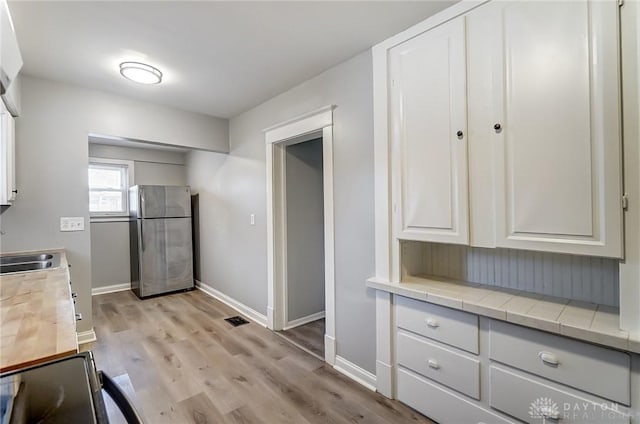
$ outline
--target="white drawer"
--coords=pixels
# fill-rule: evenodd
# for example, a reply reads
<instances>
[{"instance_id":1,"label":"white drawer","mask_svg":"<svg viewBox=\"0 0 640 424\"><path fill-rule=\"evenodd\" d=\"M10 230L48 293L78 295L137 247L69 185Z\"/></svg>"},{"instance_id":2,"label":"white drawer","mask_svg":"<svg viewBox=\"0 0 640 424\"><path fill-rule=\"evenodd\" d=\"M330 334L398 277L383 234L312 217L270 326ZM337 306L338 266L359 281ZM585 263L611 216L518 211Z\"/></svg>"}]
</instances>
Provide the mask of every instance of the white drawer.
<instances>
[{"instance_id":1,"label":"white drawer","mask_svg":"<svg viewBox=\"0 0 640 424\"><path fill-rule=\"evenodd\" d=\"M403 369L397 369L397 399L441 424L505 424L513 422L478 406L460 396L429 382L424 378Z\"/></svg>"},{"instance_id":2,"label":"white drawer","mask_svg":"<svg viewBox=\"0 0 640 424\"><path fill-rule=\"evenodd\" d=\"M498 321L492 320L490 335L490 359L501 362L602 397L628 405L630 401L630 356L625 353L562 337Z\"/></svg>"},{"instance_id":3,"label":"white drawer","mask_svg":"<svg viewBox=\"0 0 640 424\"><path fill-rule=\"evenodd\" d=\"M473 314L399 296L395 296L396 314L396 326L442 342L476 354L478 353L478 316Z\"/></svg>"},{"instance_id":4,"label":"white drawer","mask_svg":"<svg viewBox=\"0 0 640 424\"><path fill-rule=\"evenodd\" d=\"M476 399L480 397L480 360L470 358L452 350L443 348L412 334L399 331L397 337L397 360L398 364L441 383L449 387Z\"/></svg>"},{"instance_id":5,"label":"white drawer","mask_svg":"<svg viewBox=\"0 0 640 424\"><path fill-rule=\"evenodd\" d=\"M490 406L526 422L538 424L544 421L542 419L545 414L546 422L551 423L559 422L564 423L584 423L605 424L629 423L631 418L617 407L615 403L610 402L568 389L560 389L537 381L523 374L492 365L490 369ZM596 379L593 384L598 384Z\"/></svg>"}]
</instances>

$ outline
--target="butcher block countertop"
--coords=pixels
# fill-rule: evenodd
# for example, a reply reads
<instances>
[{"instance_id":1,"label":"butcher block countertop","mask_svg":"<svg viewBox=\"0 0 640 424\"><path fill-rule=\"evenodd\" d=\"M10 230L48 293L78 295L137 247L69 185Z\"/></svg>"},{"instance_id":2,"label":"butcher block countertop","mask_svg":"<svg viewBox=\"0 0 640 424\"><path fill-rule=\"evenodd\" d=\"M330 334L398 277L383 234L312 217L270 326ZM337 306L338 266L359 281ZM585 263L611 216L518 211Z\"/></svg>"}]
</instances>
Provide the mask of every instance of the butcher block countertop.
<instances>
[{"instance_id":1,"label":"butcher block countertop","mask_svg":"<svg viewBox=\"0 0 640 424\"><path fill-rule=\"evenodd\" d=\"M61 255L60 266L52 269L0 275L0 372L5 372L77 353L78 349L74 306L72 301L69 280L68 264L63 250L49 250L45 252L57 252ZM3 257L16 253L2 253ZM35 252L15 252L20 254Z\"/></svg>"}]
</instances>

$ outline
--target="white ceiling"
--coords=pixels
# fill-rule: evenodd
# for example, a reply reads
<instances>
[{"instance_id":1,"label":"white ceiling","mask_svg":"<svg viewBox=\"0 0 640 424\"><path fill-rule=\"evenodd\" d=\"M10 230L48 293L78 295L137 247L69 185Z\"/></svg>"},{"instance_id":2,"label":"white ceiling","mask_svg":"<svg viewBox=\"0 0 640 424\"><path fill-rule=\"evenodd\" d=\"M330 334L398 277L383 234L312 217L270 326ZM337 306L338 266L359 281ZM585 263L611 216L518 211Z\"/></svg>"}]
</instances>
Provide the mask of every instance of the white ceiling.
<instances>
[{"instance_id":1,"label":"white ceiling","mask_svg":"<svg viewBox=\"0 0 640 424\"><path fill-rule=\"evenodd\" d=\"M183 109L221 117L232 117L310 78L454 3L450 1L297 1L290 2L250 1L47 1L41 2L20 0L9 2L27 74L76 84ZM166 80L158 86L145 86L125 80L118 74L118 64L124 60L141 61L161 68Z\"/></svg>"}]
</instances>

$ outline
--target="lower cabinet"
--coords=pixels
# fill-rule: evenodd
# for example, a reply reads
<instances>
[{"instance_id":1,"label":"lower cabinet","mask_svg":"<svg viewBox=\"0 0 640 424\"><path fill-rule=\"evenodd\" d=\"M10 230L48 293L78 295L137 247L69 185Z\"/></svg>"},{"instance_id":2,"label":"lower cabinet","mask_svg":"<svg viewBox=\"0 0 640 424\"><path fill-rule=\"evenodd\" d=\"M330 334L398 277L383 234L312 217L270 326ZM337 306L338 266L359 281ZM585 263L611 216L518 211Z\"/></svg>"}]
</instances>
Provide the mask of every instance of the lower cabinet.
<instances>
[{"instance_id":1,"label":"lower cabinet","mask_svg":"<svg viewBox=\"0 0 640 424\"><path fill-rule=\"evenodd\" d=\"M553 384L514 370L510 370L496 365L490 365L490 406L528 423L540 423L543 419L549 422L576 423L630 423L630 416L624 413L616 403L602 400L568 388ZM593 384L598 386L598 381L594 379Z\"/></svg>"},{"instance_id":2,"label":"lower cabinet","mask_svg":"<svg viewBox=\"0 0 640 424\"><path fill-rule=\"evenodd\" d=\"M638 400L633 400L632 359L628 353L600 346L425 302L394 295L393 308L396 393L397 399L441 424L514 423L631 423L631 409L638 408Z\"/></svg>"},{"instance_id":3,"label":"lower cabinet","mask_svg":"<svg viewBox=\"0 0 640 424\"><path fill-rule=\"evenodd\" d=\"M429 380L402 368L397 369L397 399L441 424L447 423L464 424L471 423L476 424L511 423L515 422L502 417L473 403L454 393L441 387Z\"/></svg>"}]
</instances>

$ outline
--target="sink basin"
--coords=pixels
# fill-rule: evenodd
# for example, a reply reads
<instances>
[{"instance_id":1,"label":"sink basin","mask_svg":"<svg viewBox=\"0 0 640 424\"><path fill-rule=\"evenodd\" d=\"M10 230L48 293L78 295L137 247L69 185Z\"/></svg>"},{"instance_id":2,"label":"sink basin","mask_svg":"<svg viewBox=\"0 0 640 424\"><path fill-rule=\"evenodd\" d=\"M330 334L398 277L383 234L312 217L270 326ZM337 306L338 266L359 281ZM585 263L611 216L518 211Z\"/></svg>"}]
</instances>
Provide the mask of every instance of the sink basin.
<instances>
[{"instance_id":1,"label":"sink basin","mask_svg":"<svg viewBox=\"0 0 640 424\"><path fill-rule=\"evenodd\" d=\"M19 263L31 262L48 261L54 258L53 254L47 253L41 254L35 254L21 255L0 257L0 265L14 264Z\"/></svg>"},{"instance_id":2,"label":"sink basin","mask_svg":"<svg viewBox=\"0 0 640 424\"><path fill-rule=\"evenodd\" d=\"M53 263L50 261L40 261L38 262L33 262L21 263L5 265L0 265L0 274L19 272L32 271L53 268Z\"/></svg>"},{"instance_id":3,"label":"sink basin","mask_svg":"<svg viewBox=\"0 0 640 424\"><path fill-rule=\"evenodd\" d=\"M0 257L0 274L25 272L57 268L60 264L60 253L43 253L39 254L29 254L9 256Z\"/></svg>"}]
</instances>

